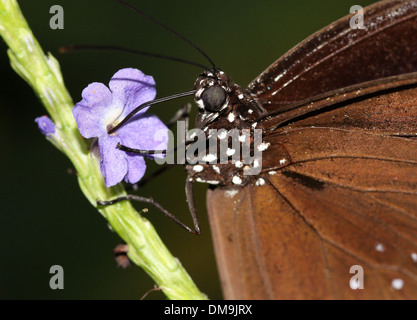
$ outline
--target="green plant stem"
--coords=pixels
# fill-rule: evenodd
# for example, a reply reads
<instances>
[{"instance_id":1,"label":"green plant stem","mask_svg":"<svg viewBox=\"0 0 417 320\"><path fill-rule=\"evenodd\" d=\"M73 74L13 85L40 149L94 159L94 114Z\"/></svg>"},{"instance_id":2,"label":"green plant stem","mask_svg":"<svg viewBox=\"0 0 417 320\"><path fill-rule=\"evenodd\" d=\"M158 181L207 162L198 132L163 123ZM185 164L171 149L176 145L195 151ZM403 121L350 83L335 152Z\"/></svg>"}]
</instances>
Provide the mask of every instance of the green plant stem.
<instances>
[{"instance_id":1,"label":"green plant stem","mask_svg":"<svg viewBox=\"0 0 417 320\"><path fill-rule=\"evenodd\" d=\"M15 0L0 0L0 34L9 47L8 53L13 69L30 85L45 107L56 126L57 131L50 141L65 154L69 157L77 172L78 180L83 193L93 206L97 207L96 200L111 199L127 194L121 185L106 189L97 159L88 151L86 142L80 135L72 113L73 102L65 87L58 62L50 53L46 55L33 35ZM96 208L109 223L115 232L128 244L129 250L128 256L134 263L143 268L170 299L206 299L206 296L199 291L192 280L176 258L172 256L159 237L150 222L139 215L128 201L124 201L111 206Z\"/></svg>"}]
</instances>

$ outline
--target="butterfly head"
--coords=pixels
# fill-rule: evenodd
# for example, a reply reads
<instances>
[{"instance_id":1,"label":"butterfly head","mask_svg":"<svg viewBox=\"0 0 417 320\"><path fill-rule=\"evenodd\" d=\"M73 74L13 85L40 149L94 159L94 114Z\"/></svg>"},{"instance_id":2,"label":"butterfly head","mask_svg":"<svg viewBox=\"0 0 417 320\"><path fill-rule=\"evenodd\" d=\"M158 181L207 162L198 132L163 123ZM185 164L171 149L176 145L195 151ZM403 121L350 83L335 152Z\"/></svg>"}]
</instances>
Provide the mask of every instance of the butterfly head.
<instances>
[{"instance_id":1,"label":"butterfly head","mask_svg":"<svg viewBox=\"0 0 417 320\"><path fill-rule=\"evenodd\" d=\"M230 79L223 71L219 70L206 70L198 77L195 83L194 88L196 92L195 95L195 100L199 107L200 111L206 112L209 114L215 114L220 112L226 108L229 102L228 95L230 91Z\"/></svg>"}]
</instances>

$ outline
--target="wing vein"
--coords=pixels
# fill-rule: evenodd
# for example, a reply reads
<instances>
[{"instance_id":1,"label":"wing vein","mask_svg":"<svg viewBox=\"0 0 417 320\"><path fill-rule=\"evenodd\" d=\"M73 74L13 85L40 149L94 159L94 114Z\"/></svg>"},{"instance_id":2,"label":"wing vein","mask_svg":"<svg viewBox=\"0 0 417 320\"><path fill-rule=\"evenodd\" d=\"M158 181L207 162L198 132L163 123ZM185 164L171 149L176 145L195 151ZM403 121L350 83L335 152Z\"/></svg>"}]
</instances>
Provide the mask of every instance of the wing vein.
<instances>
[{"instance_id":1,"label":"wing vein","mask_svg":"<svg viewBox=\"0 0 417 320\"><path fill-rule=\"evenodd\" d=\"M267 288L269 297L272 299L274 295L273 296L273 292L270 279L266 270L265 263L262 255L261 254L262 250L261 249L261 245L259 242L258 237L257 226L256 216L255 214L251 214L250 216L252 220L254 228L253 241L254 242L256 246L256 250L255 250L262 277ZM251 210L250 212L256 212L251 198L249 195L248 199L249 203L249 206ZM250 192L248 193L252 194L253 190L252 185L249 185Z\"/></svg>"},{"instance_id":2,"label":"wing vein","mask_svg":"<svg viewBox=\"0 0 417 320\"><path fill-rule=\"evenodd\" d=\"M355 41L353 41L328 55L324 58L320 59L310 66L306 68L281 86L281 87L274 92L277 93L300 77L307 72L315 68L324 62L332 58L338 54L365 40L371 37L376 35L385 30L395 26L399 23L413 18L417 15L413 14L404 18L396 20L395 22L387 25L379 29L375 32L369 34L369 33L365 36ZM330 46L331 42L333 42L343 36L344 36L347 31L351 31L348 29L346 29L345 32L341 32L335 37L330 40L332 41L324 42L327 44L322 46L322 48L326 48L326 47ZM288 69L285 73L287 73L297 64L293 64L292 68Z\"/></svg>"},{"instance_id":3,"label":"wing vein","mask_svg":"<svg viewBox=\"0 0 417 320\"><path fill-rule=\"evenodd\" d=\"M417 276L407 270L403 270L401 266L383 265L384 264L377 265L373 263L364 261L364 260L356 255L350 250L346 248L342 247L338 244L325 236L312 225L306 218L292 203L289 199L284 196L274 184L270 182L268 178L266 180L276 191L288 204L294 211L317 235L320 239L340 250L351 257L372 268L376 270L390 270L397 271L417 281ZM368 232L359 226L354 224L348 220L341 216L336 213L337 217L338 216L349 224L354 226L356 228L360 229L365 232ZM376 238L374 242L378 242ZM400 255L404 258L403 254Z\"/></svg>"}]
</instances>

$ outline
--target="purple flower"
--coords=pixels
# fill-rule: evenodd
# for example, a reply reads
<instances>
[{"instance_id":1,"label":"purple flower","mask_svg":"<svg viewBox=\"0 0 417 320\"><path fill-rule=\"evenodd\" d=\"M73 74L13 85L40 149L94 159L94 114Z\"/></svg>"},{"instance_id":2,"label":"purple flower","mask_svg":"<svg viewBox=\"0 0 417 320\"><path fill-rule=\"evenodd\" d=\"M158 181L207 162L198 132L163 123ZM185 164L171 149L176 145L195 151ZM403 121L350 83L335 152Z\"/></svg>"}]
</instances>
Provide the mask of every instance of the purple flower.
<instances>
[{"instance_id":1,"label":"purple flower","mask_svg":"<svg viewBox=\"0 0 417 320\"><path fill-rule=\"evenodd\" d=\"M135 108L141 104L154 99L156 92L153 76L148 76L136 69L129 68L120 70L111 78L108 89L103 83L93 83L83 90L82 99L72 110L82 136L86 138L92 138L97 137L99 146L101 171L105 179L105 186L110 187L124 180L129 183L136 183L143 177L146 167L144 157L138 154L128 153L117 148L118 143L131 148L145 150L166 150L168 142L168 128L154 115L144 114L148 107L140 111L124 125L111 134L106 133L108 128L116 125Z\"/></svg>"},{"instance_id":2,"label":"purple flower","mask_svg":"<svg viewBox=\"0 0 417 320\"><path fill-rule=\"evenodd\" d=\"M38 117L35 120L35 121L38 125L39 129L40 129L41 133L49 138L53 137L52 136L55 132L55 125L50 118L45 115L44 116Z\"/></svg>"}]
</instances>

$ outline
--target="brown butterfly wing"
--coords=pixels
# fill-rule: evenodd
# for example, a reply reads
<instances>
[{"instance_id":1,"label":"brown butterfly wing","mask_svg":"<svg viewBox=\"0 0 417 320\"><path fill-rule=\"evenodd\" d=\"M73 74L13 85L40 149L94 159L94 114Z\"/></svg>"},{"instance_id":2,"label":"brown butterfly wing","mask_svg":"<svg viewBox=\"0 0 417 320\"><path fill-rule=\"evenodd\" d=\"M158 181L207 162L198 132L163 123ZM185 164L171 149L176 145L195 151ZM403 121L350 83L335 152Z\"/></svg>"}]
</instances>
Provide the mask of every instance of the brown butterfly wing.
<instances>
[{"instance_id":1,"label":"brown butterfly wing","mask_svg":"<svg viewBox=\"0 0 417 320\"><path fill-rule=\"evenodd\" d=\"M417 88L403 88L395 91L380 93L298 121L275 131L264 139L271 143L269 153L264 153L262 178L266 181L264 185L251 184L243 188L219 188L208 192L208 206L219 267L226 299L316 299L329 298L344 299L417 298L417 138L417 97ZM350 267L360 265L364 271L364 290L352 290L349 285ZM402 289L394 288L393 281L403 281Z\"/></svg>"},{"instance_id":2,"label":"brown butterfly wing","mask_svg":"<svg viewBox=\"0 0 417 320\"><path fill-rule=\"evenodd\" d=\"M364 29L350 29L350 21L352 14L337 21L314 34L302 42L276 61L258 77L250 83L248 89L269 111L279 110L280 106L286 105L298 102L326 92L373 80L417 71L417 0L397 0L393 1L382 1L368 7L364 8Z\"/></svg>"},{"instance_id":3,"label":"brown butterfly wing","mask_svg":"<svg viewBox=\"0 0 417 320\"><path fill-rule=\"evenodd\" d=\"M417 1L383 1L365 9L365 30L351 30L348 16L325 28L304 41L275 62L249 85L248 91L274 116L259 121L258 127L264 129L264 139L271 145L263 155L263 172L260 176L266 184L254 182L242 188L219 188L208 192L207 201L219 268L226 298L240 299L297 298L366 298L417 298L417 247L416 243L417 225L417 126L417 92L413 85L417 80L417 36ZM350 267L359 264L365 272L365 290L352 290L349 285ZM403 281L403 288L392 286L394 281Z\"/></svg>"}]
</instances>

